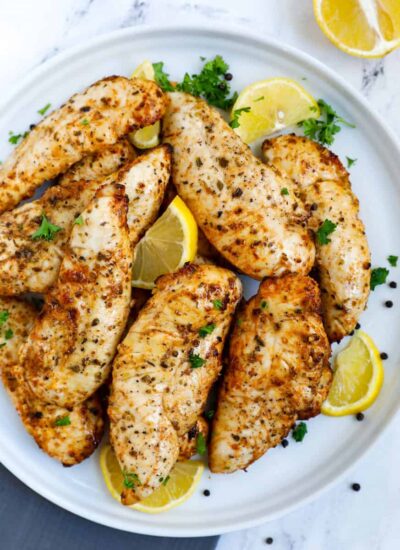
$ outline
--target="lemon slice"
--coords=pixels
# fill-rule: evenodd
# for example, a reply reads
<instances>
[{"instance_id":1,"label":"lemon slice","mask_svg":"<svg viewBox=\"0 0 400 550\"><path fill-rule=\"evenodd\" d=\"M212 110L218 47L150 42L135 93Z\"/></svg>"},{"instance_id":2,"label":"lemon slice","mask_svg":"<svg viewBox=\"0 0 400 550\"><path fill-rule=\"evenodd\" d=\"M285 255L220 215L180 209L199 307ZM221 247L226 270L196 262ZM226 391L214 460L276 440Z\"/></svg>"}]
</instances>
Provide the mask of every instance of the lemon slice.
<instances>
[{"instance_id":1,"label":"lemon slice","mask_svg":"<svg viewBox=\"0 0 400 550\"><path fill-rule=\"evenodd\" d=\"M158 121L154 124L136 131L129 134L129 139L134 146L140 149L148 149L157 146L160 142L160 122ZM134 71L131 76L131 78L140 78L154 81L154 69L152 63L145 59Z\"/></svg>"},{"instance_id":2,"label":"lemon slice","mask_svg":"<svg viewBox=\"0 0 400 550\"><path fill-rule=\"evenodd\" d=\"M232 109L231 119L236 120L238 124L235 131L245 143L250 143L261 137L295 124L309 118L318 118L321 114L316 100L297 82L288 78L279 77L256 82L245 88L240 94ZM239 112L240 108L247 110Z\"/></svg>"},{"instance_id":3,"label":"lemon slice","mask_svg":"<svg viewBox=\"0 0 400 550\"><path fill-rule=\"evenodd\" d=\"M133 286L150 289L154 287L154 282L160 275L176 271L186 263L193 260L196 254L198 231L196 223L192 214L180 197L177 195L163 214L146 233L135 249L135 255L133 267Z\"/></svg>"},{"instance_id":4,"label":"lemon slice","mask_svg":"<svg viewBox=\"0 0 400 550\"><path fill-rule=\"evenodd\" d=\"M384 371L379 352L371 338L364 331L357 331L350 341L347 347L337 354L335 365L333 382L328 396L322 407L322 412L327 415L334 416L340 416L352 414L365 410L375 401L381 389L384 377Z\"/></svg>"},{"instance_id":5,"label":"lemon slice","mask_svg":"<svg viewBox=\"0 0 400 550\"><path fill-rule=\"evenodd\" d=\"M400 0L313 0L315 17L322 31L333 44L350 55L369 58L381 57L400 46Z\"/></svg>"},{"instance_id":6,"label":"lemon slice","mask_svg":"<svg viewBox=\"0 0 400 550\"><path fill-rule=\"evenodd\" d=\"M138 503L129 507L142 512L153 514L164 512L178 506L187 500L193 493L200 480L205 467L202 462L189 460L184 462L177 462L166 481L148 497ZM123 489L123 475L112 447L109 444L102 447L100 455L100 466L106 484L111 494L116 500L120 501L120 495Z\"/></svg>"}]
</instances>

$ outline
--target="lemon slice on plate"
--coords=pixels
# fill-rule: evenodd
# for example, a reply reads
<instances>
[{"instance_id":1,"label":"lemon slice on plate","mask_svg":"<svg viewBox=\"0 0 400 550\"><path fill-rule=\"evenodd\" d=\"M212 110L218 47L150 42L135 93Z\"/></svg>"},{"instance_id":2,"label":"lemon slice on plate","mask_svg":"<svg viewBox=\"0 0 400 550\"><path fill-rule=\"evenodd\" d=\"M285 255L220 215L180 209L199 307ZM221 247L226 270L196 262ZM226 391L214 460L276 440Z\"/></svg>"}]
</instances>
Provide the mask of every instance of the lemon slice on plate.
<instances>
[{"instance_id":1,"label":"lemon slice on plate","mask_svg":"<svg viewBox=\"0 0 400 550\"><path fill-rule=\"evenodd\" d=\"M250 143L261 137L295 124L309 118L317 118L321 115L317 102L302 86L292 79L280 77L256 82L245 88L239 95L232 109L232 126L245 143Z\"/></svg>"},{"instance_id":2,"label":"lemon slice on plate","mask_svg":"<svg viewBox=\"0 0 400 550\"><path fill-rule=\"evenodd\" d=\"M187 262L192 261L196 255L198 231L196 223L192 214L180 197L176 196L162 215L146 233L136 247L133 268L133 286L150 289L154 287L154 283L158 276L175 271L181 267Z\"/></svg>"},{"instance_id":3,"label":"lemon slice on plate","mask_svg":"<svg viewBox=\"0 0 400 550\"><path fill-rule=\"evenodd\" d=\"M357 331L350 341L347 347L338 353L335 361L333 382L328 396L322 407L322 413L331 416L342 416L360 412L368 408L376 399L381 389L384 377L384 371L379 352L371 338L364 331Z\"/></svg>"},{"instance_id":4,"label":"lemon slice on plate","mask_svg":"<svg viewBox=\"0 0 400 550\"><path fill-rule=\"evenodd\" d=\"M370 58L383 56L400 46L400 0L313 0L315 17L319 26L328 39L336 46L345 52L351 55Z\"/></svg>"},{"instance_id":5,"label":"lemon slice on plate","mask_svg":"<svg viewBox=\"0 0 400 550\"><path fill-rule=\"evenodd\" d=\"M136 131L129 134L129 139L133 145L140 149L148 149L157 146L160 142L159 136L160 134L160 122L158 121L154 124ZM134 71L131 76L131 78L140 78L155 81L153 64L151 62L145 59Z\"/></svg>"},{"instance_id":6,"label":"lemon slice on plate","mask_svg":"<svg viewBox=\"0 0 400 550\"><path fill-rule=\"evenodd\" d=\"M184 462L177 462L166 481L148 497L138 503L129 507L142 512L153 514L164 512L178 506L190 498L199 482L205 467L202 462L189 460ZM123 483L124 477L112 447L108 444L103 446L100 453L100 466L106 484L111 494L116 500L120 501L120 495L123 489Z\"/></svg>"}]
</instances>

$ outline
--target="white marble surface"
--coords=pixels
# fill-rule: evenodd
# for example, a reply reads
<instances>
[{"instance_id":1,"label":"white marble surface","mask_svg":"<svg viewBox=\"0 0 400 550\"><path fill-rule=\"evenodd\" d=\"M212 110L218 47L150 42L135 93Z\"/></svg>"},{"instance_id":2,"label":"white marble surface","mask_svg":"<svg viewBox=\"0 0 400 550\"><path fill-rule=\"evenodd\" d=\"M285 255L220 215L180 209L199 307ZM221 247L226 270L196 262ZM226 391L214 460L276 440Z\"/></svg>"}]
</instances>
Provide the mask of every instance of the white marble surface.
<instances>
[{"instance_id":1,"label":"white marble surface","mask_svg":"<svg viewBox=\"0 0 400 550\"><path fill-rule=\"evenodd\" d=\"M323 36L314 22L310 0L197 0L35 0L0 0L0 93L29 70L61 50L108 31L133 25L147 24L212 22L239 25L272 36L306 51L334 69L367 97L373 106L387 121L396 133L400 136L400 51L390 54L385 60L365 61L350 57L335 49ZM257 528L225 535L220 540L218 550L256 550L269 547L281 550L392 550L400 548L400 478L398 465L400 452L400 415L398 421L393 423L374 448L343 481L312 503L280 519ZM356 493L348 488L354 480L362 484L362 492ZM264 540L273 536L273 546L268 546Z\"/></svg>"}]
</instances>

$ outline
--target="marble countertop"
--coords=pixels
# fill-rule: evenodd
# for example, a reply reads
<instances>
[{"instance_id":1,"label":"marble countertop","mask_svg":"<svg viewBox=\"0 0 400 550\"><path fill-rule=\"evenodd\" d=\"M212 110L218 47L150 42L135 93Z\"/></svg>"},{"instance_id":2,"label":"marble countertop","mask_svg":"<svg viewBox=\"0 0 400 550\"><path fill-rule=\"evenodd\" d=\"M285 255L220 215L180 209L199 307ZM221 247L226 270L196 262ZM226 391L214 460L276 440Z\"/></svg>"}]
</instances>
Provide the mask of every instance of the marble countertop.
<instances>
[{"instance_id":1,"label":"marble countertop","mask_svg":"<svg viewBox=\"0 0 400 550\"><path fill-rule=\"evenodd\" d=\"M64 49L105 32L129 26L170 23L181 24L205 22L240 26L256 30L306 51L336 71L365 96L400 137L400 51L394 52L383 60L368 61L350 57L333 47L321 33L313 19L311 1L285 0L199 0L41 0L34 2L30 0L2 0L0 7L0 92L32 68ZM279 550L390 550L400 548L400 481L398 459L400 452L400 418L399 415L369 454L360 461L346 478L315 501L282 518L259 527L222 536L217 550L257 550L269 547ZM350 489L352 481L361 483L361 492L355 492ZM274 539L271 547L265 541L269 537Z\"/></svg>"}]
</instances>

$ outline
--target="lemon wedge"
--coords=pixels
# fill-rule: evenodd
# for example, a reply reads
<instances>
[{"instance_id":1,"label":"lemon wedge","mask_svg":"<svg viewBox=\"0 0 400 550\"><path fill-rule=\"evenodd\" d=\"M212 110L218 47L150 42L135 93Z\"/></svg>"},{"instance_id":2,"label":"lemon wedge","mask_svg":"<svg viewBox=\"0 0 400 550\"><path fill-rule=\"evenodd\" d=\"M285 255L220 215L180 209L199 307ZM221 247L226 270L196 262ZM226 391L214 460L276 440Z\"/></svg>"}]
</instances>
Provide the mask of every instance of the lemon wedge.
<instances>
[{"instance_id":1,"label":"lemon wedge","mask_svg":"<svg viewBox=\"0 0 400 550\"><path fill-rule=\"evenodd\" d=\"M381 389L384 377L384 371L379 352L371 338L364 331L357 331L350 341L347 347L337 354L335 362L333 382L328 396L322 407L322 413L331 416L342 416L360 412L370 407L377 397Z\"/></svg>"},{"instance_id":2,"label":"lemon wedge","mask_svg":"<svg viewBox=\"0 0 400 550\"><path fill-rule=\"evenodd\" d=\"M400 2L396 0L313 0L315 17L319 26L328 39L336 46L348 54L365 58L381 57L400 46Z\"/></svg>"},{"instance_id":3,"label":"lemon wedge","mask_svg":"<svg viewBox=\"0 0 400 550\"><path fill-rule=\"evenodd\" d=\"M255 82L244 89L239 95L232 109L231 124L237 134L248 144L263 136L265 136L309 118L317 118L321 115L317 102L302 86L292 79L280 77Z\"/></svg>"},{"instance_id":4,"label":"lemon wedge","mask_svg":"<svg viewBox=\"0 0 400 550\"><path fill-rule=\"evenodd\" d=\"M160 137L160 122L158 121L154 124L136 131L129 134L129 139L134 146L140 149L148 149L157 146L160 142L159 135ZM140 78L154 81L154 69L152 63L145 59L134 71L131 76L131 78Z\"/></svg>"},{"instance_id":5,"label":"lemon wedge","mask_svg":"<svg viewBox=\"0 0 400 550\"><path fill-rule=\"evenodd\" d=\"M136 247L133 268L133 287L152 289L155 281L162 274L173 272L194 259L197 249L198 230L194 217L180 197L176 196L162 215L146 233Z\"/></svg>"},{"instance_id":6,"label":"lemon wedge","mask_svg":"<svg viewBox=\"0 0 400 550\"><path fill-rule=\"evenodd\" d=\"M190 498L199 482L205 467L202 462L189 460L184 462L177 462L166 481L148 497L138 503L134 504L130 508L146 513L155 514L167 511L180 505ZM116 500L120 501L120 496L123 489L123 482L124 478L116 457L111 445L107 444L102 447L100 454L100 466L106 484L111 494Z\"/></svg>"}]
</instances>

